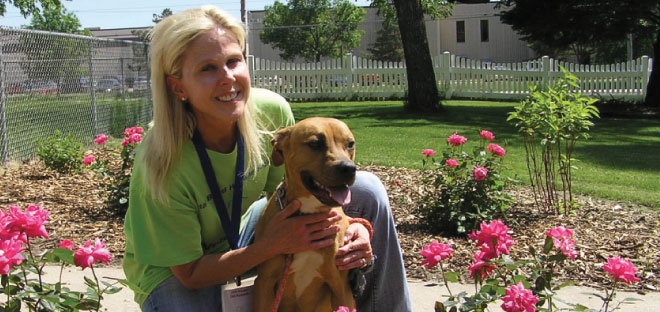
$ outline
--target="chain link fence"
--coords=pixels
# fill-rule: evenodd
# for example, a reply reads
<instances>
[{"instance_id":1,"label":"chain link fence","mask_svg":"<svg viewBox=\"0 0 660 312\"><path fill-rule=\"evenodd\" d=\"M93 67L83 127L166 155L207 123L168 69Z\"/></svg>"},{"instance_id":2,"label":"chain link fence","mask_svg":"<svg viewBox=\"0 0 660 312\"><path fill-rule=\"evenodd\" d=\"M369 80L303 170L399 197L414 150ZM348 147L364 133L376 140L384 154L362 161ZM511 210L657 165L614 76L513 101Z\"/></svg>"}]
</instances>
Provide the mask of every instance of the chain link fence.
<instances>
[{"instance_id":1,"label":"chain link fence","mask_svg":"<svg viewBox=\"0 0 660 312\"><path fill-rule=\"evenodd\" d=\"M0 162L10 160L26 160L36 155L37 140L52 136L57 130L87 144L100 132L116 137L121 137L124 128L137 125L145 126L152 118L152 112L148 62L148 45L144 43L101 39L89 37L32 30L0 28Z\"/></svg>"}]
</instances>

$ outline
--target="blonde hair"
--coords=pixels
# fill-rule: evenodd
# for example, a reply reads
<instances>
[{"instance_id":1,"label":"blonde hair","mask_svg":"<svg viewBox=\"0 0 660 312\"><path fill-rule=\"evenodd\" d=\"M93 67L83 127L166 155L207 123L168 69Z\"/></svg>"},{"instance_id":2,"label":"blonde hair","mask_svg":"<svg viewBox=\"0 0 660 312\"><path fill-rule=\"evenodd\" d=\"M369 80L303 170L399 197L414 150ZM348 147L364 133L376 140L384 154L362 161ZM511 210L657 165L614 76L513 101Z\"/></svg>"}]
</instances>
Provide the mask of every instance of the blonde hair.
<instances>
[{"instance_id":1,"label":"blonde hair","mask_svg":"<svg viewBox=\"0 0 660 312\"><path fill-rule=\"evenodd\" d=\"M213 6L203 6L199 8L186 10L163 19L150 31L151 44L150 48L153 103L153 119L151 128L143 143L143 152L142 163L145 167L145 185L151 188L152 198L167 204L167 184L169 173L175 162L180 161L183 143L191 137L196 125L193 114L180 99L171 92L166 83L166 76L181 77L181 65L184 52L189 44L204 32L217 28L223 28L234 34L244 53L246 36L244 25L229 14ZM264 162L265 151L260 121L257 117L257 109L252 101L248 99L243 116L238 120L237 124L245 143L246 172L255 172Z\"/></svg>"}]
</instances>

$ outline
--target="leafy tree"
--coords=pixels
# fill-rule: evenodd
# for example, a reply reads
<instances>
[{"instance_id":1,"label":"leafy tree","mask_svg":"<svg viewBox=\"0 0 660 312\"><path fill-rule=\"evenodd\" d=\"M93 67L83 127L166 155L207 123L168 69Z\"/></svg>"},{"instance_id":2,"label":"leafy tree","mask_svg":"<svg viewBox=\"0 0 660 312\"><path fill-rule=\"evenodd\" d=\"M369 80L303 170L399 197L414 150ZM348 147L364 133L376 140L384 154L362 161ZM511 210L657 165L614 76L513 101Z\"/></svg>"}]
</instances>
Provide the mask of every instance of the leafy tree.
<instances>
[{"instance_id":1,"label":"leafy tree","mask_svg":"<svg viewBox=\"0 0 660 312\"><path fill-rule=\"evenodd\" d=\"M371 58L381 61L387 61L398 62L402 61L404 57L402 41L398 26L395 22L385 22L378 31L376 40L368 50L371 55Z\"/></svg>"},{"instance_id":2,"label":"leafy tree","mask_svg":"<svg viewBox=\"0 0 660 312\"><path fill-rule=\"evenodd\" d=\"M29 33L23 33L19 40L20 50L25 51L25 59L28 61L20 64L32 81L48 80L58 83L58 93L79 91L80 85L80 78L88 71L83 65L88 60L89 46L86 41L76 38L65 36L47 36L43 34ZM39 14L32 15L31 24L23 27L30 29L91 36L91 31L81 29L81 25L74 13L67 12L66 8L61 4L54 4L43 7Z\"/></svg>"},{"instance_id":3,"label":"leafy tree","mask_svg":"<svg viewBox=\"0 0 660 312\"><path fill-rule=\"evenodd\" d=\"M74 13L67 12L66 8L60 4L44 7L42 12L40 14L32 15L31 24L24 28L31 29L42 30L63 33L86 35L91 35L90 30L81 29L81 25L77 17Z\"/></svg>"},{"instance_id":4,"label":"leafy tree","mask_svg":"<svg viewBox=\"0 0 660 312\"><path fill-rule=\"evenodd\" d=\"M427 37L424 14L430 15L432 19L444 18L451 15L453 5L445 0L372 0L372 6L377 7L381 15L387 20L397 20L403 44L408 84L408 97L406 108L413 111L434 112L442 109L436 83Z\"/></svg>"},{"instance_id":5,"label":"leafy tree","mask_svg":"<svg viewBox=\"0 0 660 312\"><path fill-rule=\"evenodd\" d=\"M44 8L56 6L61 6L61 0L0 0L0 16L5 16L7 3L11 4L20 10L21 13L24 17L39 15L41 14L40 7Z\"/></svg>"},{"instance_id":6,"label":"leafy tree","mask_svg":"<svg viewBox=\"0 0 660 312\"><path fill-rule=\"evenodd\" d=\"M357 29L364 20L365 10L354 5L348 0L291 0L286 4L277 1L271 6L265 6L264 29L260 33L261 39L264 43L269 44L281 51L280 55L283 59L291 60L298 56L302 57L307 60L320 61L321 57L340 57L345 51L359 46L363 32Z\"/></svg>"},{"instance_id":7,"label":"leafy tree","mask_svg":"<svg viewBox=\"0 0 660 312\"><path fill-rule=\"evenodd\" d=\"M660 59L660 51L658 47L660 39L660 3L656 0L632 0L628 1L610 0L565 0L545 1L523 0L504 0L500 3L506 9L501 15L502 22L510 25L515 30L538 51L551 55L567 49L572 50L580 63L590 63L592 55L602 48L615 43L624 41L627 34L656 33L654 48L654 60ZM654 61L654 66L648 86L648 90L646 102L650 105L660 106L660 65Z\"/></svg>"}]
</instances>

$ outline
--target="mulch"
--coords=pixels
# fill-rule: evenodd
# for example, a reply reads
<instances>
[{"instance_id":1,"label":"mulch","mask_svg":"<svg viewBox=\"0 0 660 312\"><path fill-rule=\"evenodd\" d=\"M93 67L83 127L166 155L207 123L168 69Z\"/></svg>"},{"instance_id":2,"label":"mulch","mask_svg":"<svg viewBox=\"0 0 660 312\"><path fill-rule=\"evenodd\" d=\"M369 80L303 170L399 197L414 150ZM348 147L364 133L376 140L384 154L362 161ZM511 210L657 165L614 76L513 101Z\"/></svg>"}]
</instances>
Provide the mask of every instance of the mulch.
<instances>
[{"instance_id":1,"label":"mulch","mask_svg":"<svg viewBox=\"0 0 660 312\"><path fill-rule=\"evenodd\" d=\"M545 231L560 224L573 230L579 256L569 263L575 268L562 269L563 280L573 280L578 285L585 285L599 288L611 286L611 280L602 268L608 257L618 255L631 261L639 271L640 282L626 287L639 292L658 291L660 285L660 212L635 203L606 200L585 196L576 196L577 202L582 206L569 216L558 216L541 211L535 206L532 192L528 187L518 186L509 190L515 202L502 219L510 228L515 244L511 249L511 258L518 260L530 259L529 246L533 246L538 250L542 249ZM24 208L30 205L40 205L51 212L50 223L47 227L50 237L34 243L41 248L56 247L61 239L71 239L77 246L96 237L103 239L110 250L115 256L112 265L119 265L124 248L123 218L104 208L101 181L97 175L89 170L73 174L59 174L44 167L41 162L33 161L25 163L10 162L0 167L0 208L5 209L11 205ZM433 240L451 244L455 251L454 255L443 264L446 271L460 272L462 282L472 283L467 268L472 261L475 249L474 243L464 238L434 236L420 222L416 209L418 200L429 191L420 180L420 170L368 165L360 168L374 173L381 178L388 191L409 278L433 282L438 282L442 280L437 269L429 270L419 264L424 260L419 251Z\"/></svg>"}]
</instances>

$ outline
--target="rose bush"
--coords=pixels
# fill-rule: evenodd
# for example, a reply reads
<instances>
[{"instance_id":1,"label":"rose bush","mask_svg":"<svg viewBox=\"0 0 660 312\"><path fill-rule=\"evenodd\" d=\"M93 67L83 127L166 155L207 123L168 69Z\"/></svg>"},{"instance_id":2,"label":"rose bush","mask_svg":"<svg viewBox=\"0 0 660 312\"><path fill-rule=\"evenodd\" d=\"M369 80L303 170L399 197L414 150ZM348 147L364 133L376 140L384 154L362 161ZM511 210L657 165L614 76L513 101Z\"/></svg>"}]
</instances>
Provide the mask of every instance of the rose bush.
<instances>
[{"instance_id":1,"label":"rose bush","mask_svg":"<svg viewBox=\"0 0 660 312\"><path fill-rule=\"evenodd\" d=\"M419 203L418 210L421 217L421 222L430 228L432 232L437 233L443 232L449 235L464 235L477 228L480 222L500 216L509 205L511 200L504 190L506 180L502 178L499 174L503 166L503 160L507 150L496 144L489 142L496 138L490 131L482 130L479 134L481 139L480 144L472 149L472 153L468 153L463 150L469 139L456 133L451 134L447 139L447 148L442 154L442 158L436 161L436 151L432 149L425 149L421 154L425 156L422 161L423 166L429 174L423 179L429 186L428 195L424 196ZM485 148L486 141L490 144Z\"/></svg>"},{"instance_id":2,"label":"rose bush","mask_svg":"<svg viewBox=\"0 0 660 312\"><path fill-rule=\"evenodd\" d=\"M92 164L91 168L109 181L101 184L105 191L106 200L105 203L109 209L119 215L123 216L128 208L129 189L130 181L135 155L135 149L142 140L142 136L144 131L140 126L125 128L123 133L124 138L121 144L122 147L120 155L122 162L121 166L118 170L112 167L107 160L99 160L95 161L83 160ZM94 141L99 147L105 149L104 145L108 141L108 136L104 134L98 134Z\"/></svg>"},{"instance_id":3,"label":"rose bush","mask_svg":"<svg viewBox=\"0 0 660 312\"><path fill-rule=\"evenodd\" d=\"M7 210L0 210L0 256L1 292L8 297L0 306L1 311L21 311L24 307L31 311L59 311L100 310L103 294L110 294L118 292L122 288L106 282L101 285L94 271L93 264L98 261L106 263L112 259L112 255L99 238L95 238L95 244L92 248L90 240L73 253L74 243L66 239L60 242L60 248L45 251L37 255L30 239L43 238L50 238L46 228L50 213L39 206L30 206L24 210L19 207L9 206ZM61 279L62 270L66 264L76 265L83 268L90 267L95 280L85 278L85 282L88 288L85 292L74 291L62 286ZM49 264L61 264L60 278L56 284L50 284L43 281L42 277L44 265Z\"/></svg>"},{"instance_id":4,"label":"rose bush","mask_svg":"<svg viewBox=\"0 0 660 312\"><path fill-rule=\"evenodd\" d=\"M562 226L558 226L545 232L546 236L542 251L539 254L533 246L529 247L533 260L515 261L509 257L511 248L515 243L507 226L500 220L494 220L489 223L482 222L479 230L473 232L467 236L476 242L475 247L479 248L475 255L475 260L469 267L470 275L475 281L475 294L469 296L465 291L453 296L447 281L456 282L458 274L451 272L444 272L442 268L442 260L449 258L453 253L451 246L434 241L429 245L425 245L420 252L426 259L420 263L430 269L439 265L449 296L445 302L436 302L436 312L451 311L485 311L488 305L498 300L502 301L501 308L507 312L552 311L557 308L552 298L558 290L572 284L570 281L559 285L554 281L557 274L555 269L559 266L567 270L572 267L563 263L567 260L574 260L577 255L573 238L573 231ZM627 260L615 256L608 259L608 263L602 268L616 280L628 284L641 280L636 277L637 269ZM604 301L603 307L606 312L615 296L614 285L612 290L606 290L605 295L593 294ZM565 303L578 311L595 311L581 304ZM627 298L618 303L627 303L635 299ZM617 310L618 306L609 311Z\"/></svg>"}]
</instances>

